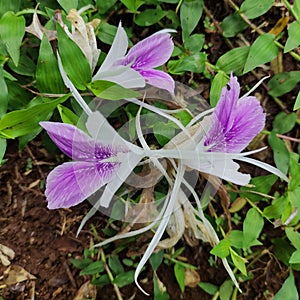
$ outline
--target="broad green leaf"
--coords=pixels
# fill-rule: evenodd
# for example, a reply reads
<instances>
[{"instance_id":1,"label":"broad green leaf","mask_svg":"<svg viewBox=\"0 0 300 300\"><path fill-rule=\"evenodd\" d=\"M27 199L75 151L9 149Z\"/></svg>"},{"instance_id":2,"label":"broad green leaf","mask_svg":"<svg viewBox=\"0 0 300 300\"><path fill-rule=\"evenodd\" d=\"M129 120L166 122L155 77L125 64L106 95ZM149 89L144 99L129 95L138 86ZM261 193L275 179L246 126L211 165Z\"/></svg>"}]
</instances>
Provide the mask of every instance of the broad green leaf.
<instances>
[{"instance_id":1,"label":"broad green leaf","mask_svg":"<svg viewBox=\"0 0 300 300\"><path fill-rule=\"evenodd\" d=\"M145 10L136 16L135 21L135 23L139 26L150 26L157 23L166 15L166 11L159 9L147 9Z\"/></svg>"},{"instance_id":2,"label":"broad green leaf","mask_svg":"<svg viewBox=\"0 0 300 300\"><path fill-rule=\"evenodd\" d=\"M117 285L117 286L121 288L130 284L134 282L134 275L135 271L134 270L130 270L130 271L118 274L116 276L113 283Z\"/></svg>"},{"instance_id":3,"label":"broad green leaf","mask_svg":"<svg viewBox=\"0 0 300 300\"><path fill-rule=\"evenodd\" d=\"M253 19L258 17L266 13L272 6L274 2L274 0L261 0L258 2L251 0L245 0L242 4L240 8L240 11L246 15L249 19Z\"/></svg>"},{"instance_id":4,"label":"broad green leaf","mask_svg":"<svg viewBox=\"0 0 300 300\"><path fill-rule=\"evenodd\" d=\"M236 36L236 35L244 30L248 27L247 23L241 18L239 14L235 13L235 14L228 15L222 22L221 27L223 31L223 35L228 38Z\"/></svg>"},{"instance_id":5,"label":"broad green leaf","mask_svg":"<svg viewBox=\"0 0 300 300\"><path fill-rule=\"evenodd\" d=\"M229 238L231 245L232 246L238 249L244 248L243 247L243 232L239 230L232 230L229 235Z\"/></svg>"},{"instance_id":6,"label":"broad green leaf","mask_svg":"<svg viewBox=\"0 0 300 300\"><path fill-rule=\"evenodd\" d=\"M245 264L245 259L244 259L235 252L236 251L231 250L230 252L233 263L240 271L242 274L246 276L247 274L247 272Z\"/></svg>"},{"instance_id":7,"label":"broad green leaf","mask_svg":"<svg viewBox=\"0 0 300 300\"><path fill-rule=\"evenodd\" d=\"M219 291L220 295L220 300L226 300L231 299L231 295L233 290L233 285L234 285L232 281L231 280L227 280L222 283L222 284Z\"/></svg>"},{"instance_id":8,"label":"broad green leaf","mask_svg":"<svg viewBox=\"0 0 300 300\"><path fill-rule=\"evenodd\" d=\"M79 47L70 39L62 28L58 23L56 27L58 36L58 44L59 52L62 62L65 71L69 77L71 81L77 88L81 90L85 90L88 82L91 82L91 78L92 76L90 66L85 56Z\"/></svg>"},{"instance_id":9,"label":"broad green leaf","mask_svg":"<svg viewBox=\"0 0 300 300\"><path fill-rule=\"evenodd\" d=\"M219 58L216 64L216 67L221 70L225 72L226 74L230 74L232 72L236 74L234 75L241 75L243 70L249 53L250 47L251 46L245 46L243 47L239 47L231 50L227 52Z\"/></svg>"},{"instance_id":10,"label":"broad green leaf","mask_svg":"<svg viewBox=\"0 0 300 300\"><path fill-rule=\"evenodd\" d=\"M162 250L159 251L155 253L152 253L152 254L149 259L149 261L154 271L156 271L162 262L164 253L164 251Z\"/></svg>"},{"instance_id":11,"label":"broad green leaf","mask_svg":"<svg viewBox=\"0 0 300 300\"><path fill-rule=\"evenodd\" d=\"M248 248L249 248L251 243L258 238L264 225L264 222L262 217L257 211L255 208L251 208L247 213L246 217L243 224L243 248L247 249Z\"/></svg>"},{"instance_id":12,"label":"broad green leaf","mask_svg":"<svg viewBox=\"0 0 300 300\"><path fill-rule=\"evenodd\" d=\"M110 268L114 273L115 274L117 274L124 273L124 269L120 261L118 256L117 255L113 255L108 258L108 264Z\"/></svg>"},{"instance_id":13,"label":"broad green leaf","mask_svg":"<svg viewBox=\"0 0 300 300\"><path fill-rule=\"evenodd\" d=\"M57 94L64 93L65 89L65 86L61 77L58 67L58 63L56 58L54 54L50 43L45 35L44 35L41 43L40 48L37 66L36 73L36 83L38 88L41 93L50 93Z\"/></svg>"},{"instance_id":14,"label":"broad green leaf","mask_svg":"<svg viewBox=\"0 0 300 300\"><path fill-rule=\"evenodd\" d=\"M184 292L184 287L186 286L184 285L185 279L185 269L182 265L175 263L174 268L174 273L179 286L182 293Z\"/></svg>"},{"instance_id":15,"label":"broad green leaf","mask_svg":"<svg viewBox=\"0 0 300 300\"><path fill-rule=\"evenodd\" d=\"M243 72L244 73L246 73L252 70L258 66L267 63L271 61L277 56L278 52L278 48L274 43L274 36L271 34L267 33L258 37L250 47L249 53L247 58Z\"/></svg>"},{"instance_id":16,"label":"broad green leaf","mask_svg":"<svg viewBox=\"0 0 300 300\"><path fill-rule=\"evenodd\" d=\"M138 12L138 8L146 2L142 0L120 0L132 13L136 13Z\"/></svg>"},{"instance_id":17,"label":"broad green leaf","mask_svg":"<svg viewBox=\"0 0 300 300\"><path fill-rule=\"evenodd\" d=\"M108 10L114 6L117 1L118 0L105 0L107 1L100 0L96 0L96 4L100 14L105 14Z\"/></svg>"},{"instance_id":18,"label":"broad green leaf","mask_svg":"<svg viewBox=\"0 0 300 300\"><path fill-rule=\"evenodd\" d=\"M100 40L102 42L111 45L113 41L117 31L117 27L108 23L103 23L101 22L99 26L99 32L97 36Z\"/></svg>"},{"instance_id":19,"label":"broad green leaf","mask_svg":"<svg viewBox=\"0 0 300 300\"><path fill-rule=\"evenodd\" d=\"M55 109L58 104L62 103L68 99L69 95L65 96L52 101L36 105L25 109L13 111L8 113L4 115L0 121L0 135L7 138L14 138L31 133L33 131L39 129L39 122L45 120L49 114Z\"/></svg>"},{"instance_id":20,"label":"broad green leaf","mask_svg":"<svg viewBox=\"0 0 300 300\"><path fill-rule=\"evenodd\" d=\"M21 48L20 51L20 57L19 61L18 66L15 65L12 60L10 60L8 61L8 65L11 70L17 74L27 76L34 77L36 69L36 62L35 62L27 56L30 55L26 50Z\"/></svg>"},{"instance_id":21,"label":"broad green leaf","mask_svg":"<svg viewBox=\"0 0 300 300\"><path fill-rule=\"evenodd\" d=\"M7 146L7 140L3 138L0 137L0 166L2 161L3 161L3 158L5 154Z\"/></svg>"},{"instance_id":22,"label":"broad green leaf","mask_svg":"<svg viewBox=\"0 0 300 300\"><path fill-rule=\"evenodd\" d=\"M286 196L281 196L280 198L276 199L272 202L272 205L268 206L263 210L264 216L266 216L268 218L272 218L276 219L280 218L287 204L287 202L288 200Z\"/></svg>"},{"instance_id":23,"label":"broad green leaf","mask_svg":"<svg viewBox=\"0 0 300 300\"><path fill-rule=\"evenodd\" d=\"M299 300L299 296L296 285L295 284L295 280L292 272L291 270L289 277L286 279L281 288L275 296L273 300L280 300L284 299L289 300Z\"/></svg>"},{"instance_id":24,"label":"broad green leaf","mask_svg":"<svg viewBox=\"0 0 300 300\"><path fill-rule=\"evenodd\" d=\"M57 1L64 10L68 13L69 13L70 9L77 9L78 4L78 0L57 0Z\"/></svg>"},{"instance_id":25,"label":"broad green leaf","mask_svg":"<svg viewBox=\"0 0 300 300\"><path fill-rule=\"evenodd\" d=\"M6 82L4 78L3 66L1 64L0 67L0 104L0 118L6 113L8 105L8 98L9 100L8 94L8 90Z\"/></svg>"},{"instance_id":26,"label":"broad green leaf","mask_svg":"<svg viewBox=\"0 0 300 300\"><path fill-rule=\"evenodd\" d=\"M153 129L154 135L160 145L163 146L169 142L175 134L175 128L169 123L160 122L156 122L153 127Z\"/></svg>"},{"instance_id":27,"label":"broad green leaf","mask_svg":"<svg viewBox=\"0 0 300 300\"><path fill-rule=\"evenodd\" d=\"M286 235L292 244L296 249L300 250L300 233L294 230L294 228L288 227L285 229Z\"/></svg>"},{"instance_id":28,"label":"broad green leaf","mask_svg":"<svg viewBox=\"0 0 300 300\"><path fill-rule=\"evenodd\" d=\"M96 80L89 84L88 83L88 87L97 97L109 100L118 100L128 98L134 98L140 96L140 94L139 93L129 89L127 89L115 83L109 81L101 80Z\"/></svg>"},{"instance_id":29,"label":"broad green leaf","mask_svg":"<svg viewBox=\"0 0 300 300\"><path fill-rule=\"evenodd\" d=\"M83 269L85 268L93 262L90 258L86 258L82 259L72 259L69 261L73 264L72 265L79 269Z\"/></svg>"},{"instance_id":30,"label":"broad green leaf","mask_svg":"<svg viewBox=\"0 0 300 300\"><path fill-rule=\"evenodd\" d=\"M222 239L210 252L210 253L217 256L221 258L224 258L228 256L230 252L230 240L228 239Z\"/></svg>"},{"instance_id":31,"label":"broad green leaf","mask_svg":"<svg viewBox=\"0 0 300 300\"><path fill-rule=\"evenodd\" d=\"M212 295L212 296L215 295L218 290L218 286L215 285L207 282L201 282L198 284L200 288L204 290L207 294Z\"/></svg>"},{"instance_id":32,"label":"broad green leaf","mask_svg":"<svg viewBox=\"0 0 300 300\"><path fill-rule=\"evenodd\" d=\"M111 281L108 275L106 274L101 274L100 277L97 277L91 281L91 284L97 286L97 287L101 287L107 285L111 283Z\"/></svg>"},{"instance_id":33,"label":"broad green leaf","mask_svg":"<svg viewBox=\"0 0 300 300\"><path fill-rule=\"evenodd\" d=\"M295 250L296 249L292 246L290 244L286 239L282 238L274 238L276 239L272 239L273 249L274 247L274 253L276 257L286 265L288 266L289 264L289 260L292 254Z\"/></svg>"},{"instance_id":34,"label":"broad green leaf","mask_svg":"<svg viewBox=\"0 0 300 300\"><path fill-rule=\"evenodd\" d=\"M20 48L25 32L25 18L22 16L17 17L13 12L9 11L4 14L0 20L0 36L6 47L6 50L16 66L17 66L19 62L20 52Z\"/></svg>"},{"instance_id":35,"label":"broad green leaf","mask_svg":"<svg viewBox=\"0 0 300 300\"><path fill-rule=\"evenodd\" d=\"M210 94L210 105L213 107L215 107L220 98L221 93L222 89L226 84L228 81L229 80L227 75L224 72L220 71L222 72L218 72L216 76L214 78L211 85Z\"/></svg>"},{"instance_id":36,"label":"broad green leaf","mask_svg":"<svg viewBox=\"0 0 300 300\"><path fill-rule=\"evenodd\" d=\"M299 91L293 108L294 111L299 109L300 107L300 91Z\"/></svg>"},{"instance_id":37,"label":"broad green leaf","mask_svg":"<svg viewBox=\"0 0 300 300\"><path fill-rule=\"evenodd\" d=\"M297 118L297 117L296 113L292 113L288 114L284 112L279 112L281 113L277 114L272 124L273 125L273 129L276 133L283 134L284 134L288 132L293 129L296 124Z\"/></svg>"},{"instance_id":38,"label":"broad green leaf","mask_svg":"<svg viewBox=\"0 0 300 300\"><path fill-rule=\"evenodd\" d=\"M297 83L300 82L300 71L291 71L289 72L285 72L274 75L268 83L269 90L269 94L274 97L278 97L287 93L296 87Z\"/></svg>"},{"instance_id":39,"label":"broad green leaf","mask_svg":"<svg viewBox=\"0 0 300 300\"><path fill-rule=\"evenodd\" d=\"M192 54L194 55L184 57L178 60L172 60L168 62L168 71L172 74L180 74L186 72L201 73L203 72L205 68L205 64L207 57L208 56L204 53L200 52L201 53Z\"/></svg>"},{"instance_id":40,"label":"broad green leaf","mask_svg":"<svg viewBox=\"0 0 300 300\"><path fill-rule=\"evenodd\" d=\"M180 8L180 21L182 29L182 39L184 43L185 41L195 28L197 25L202 15L203 7L204 5L203 0L183 0L182 4Z\"/></svg>"},{"instance_id":41,"label":"broad green leaf","mask_svg":"<svg viewBox=\"0 0 300 300\"><path fill-rule=\"evenodd\" d=\"M284 49L284 53L286 53L292 50L300 45L300 23L296 21L295 21L291 23L288 28L288 38L285 45Z\"/></svg>"},{"instance_id":42,"label":"broad green leaf","mask_svg":"<svg viewBox=\"0 0 300 300\"><path fill-rule=\"evenodd\" d=\"M97 261L90 263L88 266L83 269L80 273L81 277L83 275L92 275L99 274L105 270L103 261Z\"/></svg>"},{"instance_id":43,"label":"broad green leaf","mask_svg":"<svg viewBox=\"0 0 300 300\"><path fill-rule=\"evenodd\" d=\"M186 39L184 43L185 49L189 51L191 54L199 52L202 48L204 43L204 35L202 34L193 34Z\"/></svg>"},{"instance_id":44,"label":"broad green leaf","mask_svg":"<svg viewBox=\"0 0 300 300\"><path fill-rule=\"evenodd\" d=\"M276 166L279 170L285 174L287 174L287 173L289 166L289 162L290 158L289 153L284 142L276 136L276 132L272 131L268 138L269 143L273 151L274 155L274 159Z\"/></svg>"},{"instance_id":45,"label":"broad green leaf","mask_svg":"<svg viewBox=\"0 0 300 300\"><path fill-rule=\"evenodd\" d=\"M0 17L5 13L9 11L18 12L20 8L21 2L21 0L7 1L9 0L0 0Z\"/></svg>"}]
</instances>

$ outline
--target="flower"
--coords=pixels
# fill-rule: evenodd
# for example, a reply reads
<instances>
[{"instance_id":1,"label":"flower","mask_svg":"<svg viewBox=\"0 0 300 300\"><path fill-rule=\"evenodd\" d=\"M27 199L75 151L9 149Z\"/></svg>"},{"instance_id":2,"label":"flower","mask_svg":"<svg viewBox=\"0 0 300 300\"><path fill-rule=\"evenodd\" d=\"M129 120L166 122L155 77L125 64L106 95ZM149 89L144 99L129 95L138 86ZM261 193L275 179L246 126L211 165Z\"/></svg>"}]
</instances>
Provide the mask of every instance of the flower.
<instances>
[{"instance_id":1,"label":"flower","mask_svg":"<svg viewBox=\"0 0 300 300\"><path fill-rule=\"evenodd\" d=\"M144 87L146 83L167 90L174 94L174 81L171 76L162 71L153 68L163 65L171 56L174 46L169 32L174 32L171 30L163 30L156 33L141 41L135 45L126 53L128 46L128 39L124 29L120 23L112 45L104 61L97 72L93 77L93 81L98 80L108 80L119 84L127 88Z\"/></svg>"},{"instance_id":2,"label":"flower","mask_svg":"<svg viewBox=\"0 0 300 300\"><path fill-rule=\"evenodd\" d=\"M107 207L116 191L138 163L142 157L140 149L136 146L127 142L121 138L100 114L98 111L90 115L86 125L93 138L73 125L56 122L40 122L40 124L45 130L61 151L74 160L73 162L66 162L52 170L47 178L45 194L48 202L48 209L67 208L79 204L103 186L107 185L98 204ZM94 124L98 123L101 128L101 138L97 137L98 131L98 127L95 131Z\"/></svg>"}]
</instances>

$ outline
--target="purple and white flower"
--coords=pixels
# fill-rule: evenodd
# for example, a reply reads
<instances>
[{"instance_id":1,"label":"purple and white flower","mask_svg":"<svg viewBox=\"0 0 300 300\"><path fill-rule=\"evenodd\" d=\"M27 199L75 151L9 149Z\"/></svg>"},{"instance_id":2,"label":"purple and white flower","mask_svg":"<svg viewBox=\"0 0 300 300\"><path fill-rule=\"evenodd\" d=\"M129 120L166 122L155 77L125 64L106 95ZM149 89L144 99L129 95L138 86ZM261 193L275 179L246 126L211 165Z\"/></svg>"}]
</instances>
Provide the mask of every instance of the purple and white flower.
<instances>
[{"instance_id":1,"label":"purple and white flower","mask_svg":"<svg viewBox=\"0 0 300 300\"><path fill-rule=\"evenodd\" d=\"M127 88L144 87L146 83L162 89L165 89L174 94L174 81L170 75L162 71L154 69L166 63L173 51L174 45L171 36L168 32L174 32L174 30L163 30L158 32L139 42L130 49L126 55L126 53L128 46L128 40L126 32L120 23L115 37L111 47L104 61L97 72L93 77L93 81L98 80L107 80L118 84Z\"/></svg>"}]
</instances>

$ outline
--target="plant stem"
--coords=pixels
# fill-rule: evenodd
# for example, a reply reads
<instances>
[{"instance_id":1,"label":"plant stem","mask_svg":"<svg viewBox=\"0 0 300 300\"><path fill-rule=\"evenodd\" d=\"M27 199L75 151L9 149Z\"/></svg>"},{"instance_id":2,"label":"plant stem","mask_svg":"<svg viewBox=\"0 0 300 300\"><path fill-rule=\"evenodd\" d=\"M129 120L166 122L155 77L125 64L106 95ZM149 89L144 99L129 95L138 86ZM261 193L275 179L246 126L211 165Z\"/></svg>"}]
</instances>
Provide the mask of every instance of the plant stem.
<instances>
[{"instance_id":1,"label":"plant stem","mask_svg":"<svg viewBox=\"0 0 300 300\"><path fill-rule=\"evenodd\" d=\"M285 4L288 9L293 15L296 20L299 21L299 17L296 13L293 7L287 0L282 0L284 4Z\"/></svg>"}]
</instances>

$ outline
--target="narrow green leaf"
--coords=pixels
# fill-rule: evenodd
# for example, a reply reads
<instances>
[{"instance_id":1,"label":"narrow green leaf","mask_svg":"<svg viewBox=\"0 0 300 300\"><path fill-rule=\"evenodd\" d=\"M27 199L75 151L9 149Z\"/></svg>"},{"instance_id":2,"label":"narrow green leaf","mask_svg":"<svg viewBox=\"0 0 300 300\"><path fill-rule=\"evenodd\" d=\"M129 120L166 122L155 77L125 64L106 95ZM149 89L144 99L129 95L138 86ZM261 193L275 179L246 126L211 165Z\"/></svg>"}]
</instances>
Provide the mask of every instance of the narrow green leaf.
<instances>
[{"instance_id":1,"label":"narrow green leaf","mask_svg":"<svg viewBox=\"0 0 300 300\"><path fill-rule=\"evenodd\" d=\"M296 249L300 250L300 233L294 230L294 228L288 227L285 229L286 235L292 244Z\"/></svg>"},{"instance_id":2,"label":"narrow green leaf","mask_svg":"<svg viewBox=\"0 0 300 300\"><path fill-rule=\"evenodd\" d=\"M77 9L78 4L78 0L57 0L57 1L60 5L67 13L73 8L73 9Z\"/></svg>"},{"instance_id":3,"label":"narrow green leaf","mask_svg":"<svg viewBox=\"0 0 300 300\"><path fill-rule=\"evenodd\" d=\"M237 254L237 253L232 250L230 252L233 263L241 272L243 275L247 276L247 272L245 264L245 259L244 259Z\"/></svg>"},{"instance_id":4,"label":"narrow green leaf","mask_svg":"<svg viewBox=\"0 0 300 300\"><path fill-rule=\"evenodd\" d=\"M300 71L292 71L288 72L284 72L277 74L271 78L271 79L268 83L269 90L269 94L274 97L278 97L285 94L289 92L296 87L297 83L300 82Z\"/></svg>"},{"instance_id":5,"label":"narrow green leaf","mask_svg":"<svg viewBox=\"0 0 300 300\"><path fill-rule=\"evenodd\" d=\"M116 285L121 288L130 284L133 282L134 282L134 275L135 271L134 270L130 270L130 271L118 274L117 275L114 280L114 284L118 284Z\"/></svg>"},{"instance_id":6,"label":"narrow green leaf","mask_svg":"<svg viewBox=\"0 0 300 300\"><path fill-rule=\"evenodd\" d=\"M61 118L64 123L75 125L78 125L79 119L79 117L75 114L68 108L59 104L57 107L58 110Z\"/></svg>"},{"instance_id":7,"label":"narrow green leaf","mask_svg":"<svg viewBox=\"0 0 300 300\"><path fill-rule=\"evenodd\" d=\"M96 80L89 84L88 83L88 87L97 97L109 100L118 100L128 98L133 98L138 97L141 95L139 93L129 89L127 89L115 83L103 80Z\"/></svg>"},{"instance_id":8,"label":"narrow green leaf","mask_svg":"<svg viewBox=\"0 0 300 300\"><path fill-rule=\"evenodd\" d=\"M80 273L80 275L93 275L98 274L104 271L104 265L103 261L97 261L93 262L83 269Z\"/></svg>"},{"instance_id":9,"label":"narrow green leaf","mask_svg":"<svg viewBox=\"0 0 300 300\"><path fill-rule=\"evenodd\" d=\"M184 292L184 290L185 284L184 286L185 278L185 268L179 264L176 264L175 262L174 269L174 273L179 286L182 293Z\"/></svg>"},{"instance_id":10,"label":"narrow green leaf","mask_svg":"<svg viewBox=\"0 0 300 300\"><path fill-rule=\"evenodd\" d=\"M230 251L230 240L228 239L224 239L222 240L209 252L213 255L215 255L221 258L224 258L228 256Z\"/></svg>"},{"instance_id":11,"label":"narrow green leaf","mask_svg":"<svg viewBox=\"0 0 300 300\"><path fill-rule=\"evenodd\" d=\"M292 113L288 114L284 112L279 112L281 113L277 114L272 124L273 126L273 130L277 133L284 134L288 132L293 129L296 124L297 118L297 117L296 113Z\"/></svg>"},{"instance_id":12,"label":"narrow green leaf","mask_svg":"<svg viewBox=\"0 0 300 300\"><path fill-rule=\"evenodd\" d=\"M100 40L100 41L109 45L111 45L114 39L115 35L116 35L117 27L108 23L103 23L101 22L99 26L99 32L97 36Z\"/></svg>"},{"instance_id":13,"label":"narrow green leaf","mask_svg":"<svg viewBox=\"0 0 300 300\"><path fill-rule=\"evenodd\" d=\"M92 76L90 66L85 56L79 47L70 39L62 28L58 23L56 27L58 36L58 44L59 52L62 62L65 71L69 77L71 81L75 86L77 88L81 90L85 90L88 82L91 82L91 78Z\"/></svg>"},{"instance_id":14,"label":"narrow green leaf","mask_svg":"<svg viewBox=\"0 0 300 300\"><path fill-rule=\"evenodd\" d=\"M93 262L90 258L86 258L82 259L72 259L69 261L73 264L72 265L79 269L83 269L85 268Z\"/></svg>"},{"instance_id":15,"label":"narrow green leaf","mask_svg":"<svg viewBox=\"0 0 300 300\"><path fill-rule=\"evenodd\" d=\"M273 151L274 155L274 160L277 168L285 174L287 174L287 173L289 166L289 161L290 159L289 152L286 147L285 143L276 136L276 132L272 131L268 138L269 143Z\"/></svg>"},{"instance_id":16,"label":"narrow green leaf","mask_svg":"<svg viewBox=\"0 0 300 300\"><path fill-rule=\"evenodd\" d=\"M215 285L207 282L201 282L198 284L200 288L204 290L207 294L212 295L212 296L215 295L218 290L218 286Z\"/></svg>"},{"instance_id":17,"label":"narrow green leaf","mask_svg":"<svg viewBox=\"0 0 300 300\"><path fill-rule=\"evenodd\" d=\"M300 91L299 91L293 108L294 111L299 109L300 107Z\"/></svg>"},{"instance_id":18,"label":"narrow green leaf","mask_svg":"<svg viewBox=\"0 0 300 300\"><path fill-rule=\"evenodd\" d=\"M44 35L41 43L40 48L37 66L36 72L36 76L37 86L41 93L50 93L57 94L64 93L65 89L65 86L61 77L58 67L58 63L56 58L54 54L50 43L45 35Z\"/></svg>"},{"instance_id":19,"label":"narrow green leaf","mask_svg":"<svg viewBox=\"0 0 300 300\"><path fill-rule=\"evenodd\" d=\"M16 66L18 65L20 54L20 48L25 32L25 18L22 16L17 17L13 12L9 11L4 14L0 20L0 36L2 40L6 47L8 53Z\"/></svg>"},{"instance_id":20,"label":"narrow green leaf","mask_svg":"<svg viewBox=\"0 0 300 300\"><path fill-rule=\"evenodd\" d=\"M2 161L3 161L3 158L5 154L7 146L7 140L3 138L0 137L0 166Z\"/></svg>"},{"instance_id":21,"label":"narrow green leaf","mask_svg":"<svg viewBox=\"0 0 300 300\"><path fill-rule=\"evenodd\" d=\"M252 0L245 0L242 4L240 8L240 11L246 15L249 19L253 19L258 17L266 13L272 6L274 2L274 0L261 0L258 2L256 2Z\"/></svg>"},{"instance_id":22,"label":"narrow green leaf","mask_svg":"<svg viewBox=\"0 0 300 300\"><path fill-rule=\"evenodd\" d=\"M234 13L236 14L227 15L222 22L221 27L223 31L223 35L228 38L236 36L236 35L244 30L248 27L247 23L242 19L238 13Z\"/></svg>"},{"instance_id":23,"label":"narrow green leaf","mask_svg":"<svg viewBox=\"0 0 300 300\"><path fill-rule=\"evenodd\" d=\"M278 48L274 43L274 35L270 34L267 33L258 37L250 47L250 50L247 59L243 72L244 73L246 73L252 70L258 66L267 63L271 61L277 56L278 52Z\"/></svg>"},{"instance_id":24,"label":"narrow green leaf","mask_svg":"<svg viewBox=\"0 0 300 300\"><path fill-rule=\"evenodd\" d=\"M288 38L284 48L284 53L286 53L292 50L300 45L300 23L296 21L295 21L291 23L288 28Z\"/></svg>"},{"instance_id":25,"label":"narrow green leaf","mask_svg":"<svg viewBox=\"0 0 300 300\"><path fill-rule=\"evenodd\" d=\"M289 163L290 168L289 170L291 177L289 184L289 191L293 191L300 186L300 169L299 158L299 154L292 152L290 154L290 165Z\"/></svg>"},{"instance_id":26,"label":"narrow green leaf","mask_svg":"<svg viewBox=\"0 0 300 300\"><path fill-rule=\"evenodd\" d=\"M216 76L214 78L211 85L210 94L210 105L213 107L215 107L220 97L222 89L226 84L228 81L229 80L227 75L223 72L218 72Z\"/></svg>"},{"instance_id":27,"label":"narrow green leaf","mask_svg":"<svg viewBox=\"0 0 300 300\"><path fill-rule=\"evenodd\" d=\"M8 94L8 90L4 77L3 67L4 66L0 65L0 102L0 118L6 113L8 105L8 98L9 100Z\"/></svg>"},{"instance_id":28,"label":"narrow green leaf","mask_svg":"<svg viewBox=\"0 0 300 300\"><path fill-rule=\"evenodd\" d=\"M220 288L220 300L227 300L231 298L231 296L233 289L233 285L234 285L232 281L231 280L227 280L223 282Z\"/></svg>"},{"instance_id":29,"label":"narrow green leaf","mask_svg":"<svg viewBox=\"0 0 300 300\"><path fill-rule=\"evenodd\" d=\"M52 101L36 105L25 109L13 111L8 113L4 115L0 121L0 135L9 138L14 138L31 133L33 131L39 129L39 122L45 120L49 114L55 109L58 104L62 103L68 99L69 95L65 96Z\"/></svg>"},{"instance_id":30,"label":"narrow green leaf","mask_svg":"<svg viewBox=\"0 0 300 300\"><path fill-rule=\"evenodd\" d=\"M124 273L124 269L117 255L112 255L114 256L110 256L108 260L108 264L110 268L114 273L115 274L117 274Z\"/></svg>"},{"instance_id":31,"label":"narrow green leaf","mask_svg":"<svg viewBox=\"0 0 300 300\"><path fill-rule=\"evenodd\" d=\"M195 28L197 25L202 15L204 5L203 0L183 0L183 2L180 8L180 21L182 29L182 39L184 43L185 41Z\"/></svg>"},{"instance_id":32,"label":"narrow green leaf","mask_svg":"<svg viewBox=\"0 0 300 300\"><path fill-rule=\"evenodd\" d=\"M152 253L152 254L149 259L149 261L154 271L156 271L162 262L164 253L164 251L162 250L159 251L155 253Z\"/></svg>"},{"instance_id":33,"label":"narrow green leaf","mask_svg":"<svg viewBox=\"0 0 300 300\"><path fill-rule=\"evenodd\" d=\"M166 290L166 288L164 284L160 281L155 272L154 273L153 277L154 291L154 300L169 300L169 296Z\"/></svg>"},{"instance_id":34,"label":"narrow green leaf","mask_svg":"<svg viewBox=\"0 0 300 300\"><path fill-rule=\"evenodd\" d=\"M298 17L299 20L300 18L300 0L294 0L294 7L293 7L297 17Z\"/></svg>"},{"instance_id":35,"label":"narrow green leaf","mask_svg":"<svg viewBox=\"0 0 300 300\"><path fill-rule=\"evenodd\" d=\"M241 75L243 70L249 53L250 47L251 46L245 46L243 47L239 47L231 50L227 52L219 58L216 64L216 67L221 70L225 72L226 74L230 74L232 72L236 74L234 75Z\"/></svg>"},{"instance_id":36,"label":"narrow green leaf","mask_svg":"<svg viewBox=\"0 0 300 300\"><path fill-rule=\"evenodd\" d=\"M276 295L275 294L274 300L280 300L284 299L293 300L299 300L299 296L296 285L295 284L295 280L292 271L291 271L289 276L285 281L281 288Z\"/></svg>"},{"instance_id":37,"label":"narrow green leaf","mask_svg":"<svg viewBox=\"0 0 300 300\"><path fill-rule=\"evenodd\" d=\"M243 248L247 249L248 248L249 248L252 242L258 238L264 225L263 217L259 214L255 208L251 208L247 213L246 217L243 224Z\"/></svg>"},{"instance_id":38,"label":"narrow green leaf","mask_svg":"<svg viewBox=\"0 0 300 300\"><path fill-rule=\"evenodd\" d=\"M147 9L145 10L136 16L135 21L135 23L139 26L150 26L157 23L166 15L166 11L159 9Z\"/></svg>"}]
</instances>

